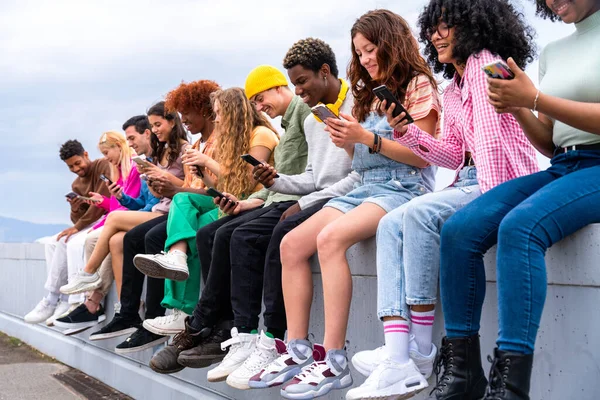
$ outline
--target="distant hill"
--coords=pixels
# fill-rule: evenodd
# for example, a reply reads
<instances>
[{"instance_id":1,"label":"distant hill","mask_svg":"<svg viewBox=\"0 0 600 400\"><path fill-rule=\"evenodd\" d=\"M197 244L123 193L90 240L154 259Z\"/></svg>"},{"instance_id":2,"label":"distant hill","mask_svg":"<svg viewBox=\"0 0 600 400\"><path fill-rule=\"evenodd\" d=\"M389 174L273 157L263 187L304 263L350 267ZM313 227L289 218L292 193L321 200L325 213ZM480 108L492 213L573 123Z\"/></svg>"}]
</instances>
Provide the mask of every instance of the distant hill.
<instances>
[{"instance_id":1,"label":"distant hill","mask_svg":"<svg viewBox=\"0 0 600 400\"><path fill-rule=\"evenodd\" d=\"M59 224L39 224L0 216L0 243L30 243L41 237L53 235L67 228L67 225Z\"/></svg>"}]
</instances>

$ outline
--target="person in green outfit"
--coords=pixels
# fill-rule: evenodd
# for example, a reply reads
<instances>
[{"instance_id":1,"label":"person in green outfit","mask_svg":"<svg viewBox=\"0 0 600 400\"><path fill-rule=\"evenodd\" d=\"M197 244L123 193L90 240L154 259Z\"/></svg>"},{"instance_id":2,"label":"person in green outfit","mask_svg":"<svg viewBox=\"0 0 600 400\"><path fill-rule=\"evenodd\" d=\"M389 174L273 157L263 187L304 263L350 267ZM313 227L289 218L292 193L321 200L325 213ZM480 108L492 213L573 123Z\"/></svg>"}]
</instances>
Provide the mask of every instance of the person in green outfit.
<instances>
[{"instance_id":1,"label":"person in green outfit","mask_svg":"<svg viewBox=\"0 0 600 400\"><path fill-rule=\"evenodd\" d=\"M279 137L265 117L259 113L246 97L243 90L238 87L212 93L210 96L214 114L215 133L218 140L214 146L213 158L198 149L189 150L184 161L191 174L200 176L204 184L202 191L207 187L215 187L219 190L231 193L243 198L263 188L252 178L252 168L238 156L248 153L259 159L272 159L273 151L279 142ZM196 232L202 227L218 219L219 213L211 197L204 194L187 192L175 194L167 225L168 238L165 245L165 253L154 255L138 254L134 259L135 266L146 275L157 278L165 278L165 296L162 302L163 307L175 309L172 315L143 321L144 327L151 332L163 335L175 334L183 329L185 317L191 314L199 298L200 286L200 264L195 244Z\"/></svg>"}]
</instances>

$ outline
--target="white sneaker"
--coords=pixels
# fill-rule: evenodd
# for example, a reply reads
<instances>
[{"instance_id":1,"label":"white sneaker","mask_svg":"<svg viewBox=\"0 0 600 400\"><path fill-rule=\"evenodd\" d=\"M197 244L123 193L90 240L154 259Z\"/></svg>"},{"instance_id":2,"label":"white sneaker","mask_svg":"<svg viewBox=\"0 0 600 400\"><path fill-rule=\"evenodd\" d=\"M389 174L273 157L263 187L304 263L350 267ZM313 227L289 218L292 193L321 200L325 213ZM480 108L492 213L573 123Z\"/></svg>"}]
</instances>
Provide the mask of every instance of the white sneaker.
<instances>
[{"instance_id":1,"label":"white sneaker","mask_svg":"<svg viewBox=\"0 0 600 400\"><path fill-rule=\"evenodd\" d=\"M143 320L143 327L154 334L166 336L175 335L184 330L185 330L185 319L190 316L182 311L177 309L174 309L172 314L152 319Z\"/></svg>"},{"instance_id":2,"label":"white sneaker","mask_svg":"<svg viewBox=\"0 0 600 400\"><path fill-rule=\"evenodd\" d=\"M70 309L71 305L66 301L62 301L60 302L59 302L55 310L53 315L46 320L46 322L45 322L47 326L53 326L55 320L64 316L69 315L67 314L71 311Z\"/></svg>"},{"instance_id":3,"label":"white sneaker","mask_svg":"<svg viewBox=\"0 0 600 400\"><path fill-rule=\"evenodd\" d=\"M254 350L258 336L258 334L237 333L239 332L235 327L231 329L231 338L221 344L221 348L224 350L229 346L229 351L223 360L218 366L207 373L207 380L210 382L218 382L226 379L228 375L233 372L242 365L247 358L251 355Z\"/></svg>"},{"instance_id":4,"label":"white sneaker","mask_svg":"<svg viewBox=\"0 0 600 400\"><path fill-rule=\"evenodd\" d=\"M82 293L95 290L99 288L102 284L100 276L96 273L89 275L82 272L79 272L73 276L68 284L64 285L60 288L60 292L64 294L75 294Z\"/></svg>"},{"instance_id":5,"label":"white sneaker","mask_svg":"<svg viewBox=\"0 0 600 400\"><path fill-rule=\"evenodd\" d=\"M371 375L376 368L387 356L385 346L381 346L381 347L371 350L362 351L354 355L352 359L352 364L358 372L367 377ZM432 350L430 354L426 356L419 353L418 348L413 336L411 334L409 344L409 355L423 376L427 379L431 376L433 370L433 366L437 352L436 346L432 344Z\"/></svg>"},{"instance_id":6,"label":"white sneaker","mask_svg":"<svg viewBox=\"0 0 600 400\"><path fill-rule=\"evenodd\" d=\"M139 254L134 257L133 262L136 268L141 272L150 277L168 279L176 281L184 281L188 279L189 275L189 271L187 263L187 255L180 251L175 251L166 253L164 252L156 255L148 254Z\"/></svg>"},{"instance_id":7,"label":"white sneaker","mask_svg":"<svg viewBox=\"0 0 600 400\"><path fill-rule=\"evenodd\" d=\"M43 298L35 307L34 309L24 316L24 321L28 323L35 324L40 323L45 321L53 315L58 305L51 305L46 298Z\"/></svg>"},{"instance_id":8,"label":"white sneaker","mask_svg":"<svg viewBox=\"0 0 600 400\"><path fill-rule=\"evenodd\" d=\"M346 395L346 400L374 399L389 398L404 398L409 397L428 387L428 383L411 359L405 364L399 364L387 358L380 363L369 377L361 386L349 390Z\"/></svg>"},{"instance_id":9,"label":"white sneaker","mask_svg":"<svg viewBox=\"0 0 600 400\"><path fill-rule=\"evenodd\" d=\"M255 375L266 368L269 364L277 359L279 355L286 351L286 347L283 341L269 337L262 331L256 342L256 346L253 352L244 362L240 367L227 376L226 382L228 385L241 390L250 389L249 380Z\"/></svg>"}]
</instances>

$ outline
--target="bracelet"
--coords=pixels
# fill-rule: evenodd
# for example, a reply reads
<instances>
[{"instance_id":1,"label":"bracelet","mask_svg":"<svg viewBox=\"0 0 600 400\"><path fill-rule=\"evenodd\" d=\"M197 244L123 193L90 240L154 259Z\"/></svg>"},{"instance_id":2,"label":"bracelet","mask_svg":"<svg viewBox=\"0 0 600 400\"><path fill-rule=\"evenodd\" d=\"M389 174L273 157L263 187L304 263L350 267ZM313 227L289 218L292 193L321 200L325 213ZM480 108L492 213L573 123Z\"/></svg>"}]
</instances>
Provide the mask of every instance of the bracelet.
<instances>
[{"instance_id":1,"label":"bracelet","mask_svg":"<svg viewBox=\"0 0 600 400\"><path fill-rule=\"evenodd\" d=\"M372 148L369 148L369 154L373 154L378 152L379 141L379 137L378 135L374 133L374 143Z\"/></svg>"},{"instance_id":2,"label":"bracelet","mask_svg":"<svg viewBox=\"0 0 600 400\"><path fill-rule=\"evenodd\" d=\"M534 101L533 112L535 112L537 111L537 107L540 93L540 90L538 90L535 97Z\"/></svg>"}]
</instances>

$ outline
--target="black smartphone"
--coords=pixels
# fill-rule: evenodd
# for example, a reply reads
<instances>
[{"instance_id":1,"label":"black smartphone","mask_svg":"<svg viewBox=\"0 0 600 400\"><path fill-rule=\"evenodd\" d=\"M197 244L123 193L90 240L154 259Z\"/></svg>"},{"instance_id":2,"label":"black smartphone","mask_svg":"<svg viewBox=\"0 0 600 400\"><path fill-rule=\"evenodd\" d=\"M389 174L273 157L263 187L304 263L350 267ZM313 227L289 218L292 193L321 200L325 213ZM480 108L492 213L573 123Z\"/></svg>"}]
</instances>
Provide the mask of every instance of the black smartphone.
<instances>
[{"instance_id":1,"label":"black smartphone","mask_svg":"<svg viewBox=\"0 0 600 400\"><path fill-rule=\"evenodd\" d=\"M324 105L323 104L319 104L311 108L311 112L319 118L323 122L328 118L341 119L336 115L328 108Z\"/></svg>"},{"instance_id":2,"label":"black smartphone","mask_svg":"<svg viewBox=\"0 0 600 400\"><path fill-rule=\"evenodd\" d=\"M257 166L262 164L262 162L261 162L251 155L249 154L244 154L240 156L242 159L253 166ZM279 176L277 173L274 177L279 178Z\"/></svg>"},{"instance_id":3,"label":"black smartphone","mask_svg":"<svg viewBox=\"0 0 600 400\"><path fill-rule=\"evenodd\" d=\"M103 174L101 174L100 177L101 181L102 180L109 185L112 185L113 183L112 181Z\"/></svg>"},{"instance_id":4,"label":"black smartphone","mask_svg":"<svg viewBox=\"0 0 600 400\"><path fill-rule=\"evenodd\" d=\"M229 202L231 202L231 200L225 196L225 195L214 188L213 187L209 187L207 190L207 194L212 197L215 198L219 197L222 198L226 199ZM233 204L238 204L236 203L235 203Z\"/></svg>"},{"instance_id":5,"label":"black smartphone","mask_svg":"<svg viewBox=\"0 0 600 400\"><path fill-rule=\"evenodd\" d=\"M402 120L406 120L408 124L413 123L414 120L407 111L391 92L385 85L377 87L373 89L374 94L378 97L380 101L386 100L387 107L391 106L392 103L396 105L392 115L395 118L403 112L405 113L405 118Z\"/></svg>"},{"instance_id":6,"label":"black smartphone","mask_svg":"<svg viewBox=\"0 0 600 400\"><path fill-rule=\"evenodd\" d=\"M64 196L71 200L73 200L79 196L77 193L71 191L71 192L68 193Z\"/></svg>"}]
</instances>

